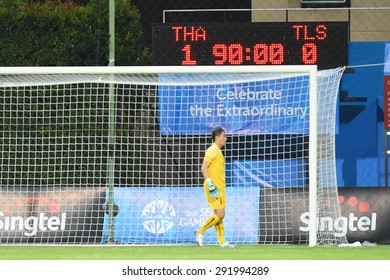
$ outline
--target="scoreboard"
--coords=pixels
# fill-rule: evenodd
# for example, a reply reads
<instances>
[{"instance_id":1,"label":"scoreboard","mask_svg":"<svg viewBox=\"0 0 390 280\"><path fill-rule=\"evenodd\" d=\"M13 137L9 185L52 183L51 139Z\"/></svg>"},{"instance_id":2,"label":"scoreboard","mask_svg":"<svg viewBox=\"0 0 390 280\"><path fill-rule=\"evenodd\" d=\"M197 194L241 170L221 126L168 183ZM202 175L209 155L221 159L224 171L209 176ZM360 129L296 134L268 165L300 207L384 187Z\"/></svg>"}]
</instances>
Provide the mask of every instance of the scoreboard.
<instances>
[{"instance_id":1,"label":"scoreboard","mask_svg":"<svg viewBox=\"0 0 390 280\"><path fill-rule=\"evenodd\" d=\"M171 65L184 65L188 66L201 65L317 65L319 69L328 69L347 65L348 33L348 22L283 22L279 23L239 23L159 24L152 26L152 65L166 66Z\"/></svg>"}]
</instances>

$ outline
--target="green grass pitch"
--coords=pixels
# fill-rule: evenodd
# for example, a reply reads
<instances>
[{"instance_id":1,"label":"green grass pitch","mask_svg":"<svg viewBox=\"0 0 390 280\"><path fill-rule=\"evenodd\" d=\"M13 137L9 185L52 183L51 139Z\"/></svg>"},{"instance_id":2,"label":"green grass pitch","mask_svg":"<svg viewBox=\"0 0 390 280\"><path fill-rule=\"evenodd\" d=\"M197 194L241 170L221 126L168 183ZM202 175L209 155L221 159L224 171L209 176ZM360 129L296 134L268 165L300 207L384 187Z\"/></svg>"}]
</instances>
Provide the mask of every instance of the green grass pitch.
<instances>
[{"instance_id":1,"label":"green grass pitch","mask_svg":"<svg viewBox=\"0 0 390 280\"><path fill-rule=\"evenodd\" d=\"M210 260L214 260L218 259L223 260L390 260L390 244L378 244L380 245L369 247L349 247L323 246L309 247L306 245L238 245L234 248L220 248L216 246L206 246L202 247L187 245L189 246L126 246L122 245L116 246L109 246L105 245L97 246L0 246L0 260Z\"/></svg>"}]
</instances>

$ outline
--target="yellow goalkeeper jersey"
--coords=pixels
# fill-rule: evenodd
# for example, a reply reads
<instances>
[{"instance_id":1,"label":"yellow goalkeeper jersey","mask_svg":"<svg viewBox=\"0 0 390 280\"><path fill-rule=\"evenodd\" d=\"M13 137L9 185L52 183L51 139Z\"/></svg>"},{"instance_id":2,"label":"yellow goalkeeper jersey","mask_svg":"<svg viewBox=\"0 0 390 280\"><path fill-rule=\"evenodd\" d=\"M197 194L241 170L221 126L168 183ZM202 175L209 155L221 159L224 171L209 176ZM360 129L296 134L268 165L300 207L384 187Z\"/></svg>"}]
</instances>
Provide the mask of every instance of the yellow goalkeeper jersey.
<instances>
[{"instance_id":1,"label":"yellow goalkeeper jersey","mask_svg":"<svg viewBox=\"0 0 390 280\"><path fill-rule=\"evenodd\" d=\"M219 190L224 191L226 186L225 165L224 155L223 154L220 148L214 143L206 150L204 160L210 163L211 163L208 169L209 175L211 179L215 185Z\"/></svg>"}]
</instances>

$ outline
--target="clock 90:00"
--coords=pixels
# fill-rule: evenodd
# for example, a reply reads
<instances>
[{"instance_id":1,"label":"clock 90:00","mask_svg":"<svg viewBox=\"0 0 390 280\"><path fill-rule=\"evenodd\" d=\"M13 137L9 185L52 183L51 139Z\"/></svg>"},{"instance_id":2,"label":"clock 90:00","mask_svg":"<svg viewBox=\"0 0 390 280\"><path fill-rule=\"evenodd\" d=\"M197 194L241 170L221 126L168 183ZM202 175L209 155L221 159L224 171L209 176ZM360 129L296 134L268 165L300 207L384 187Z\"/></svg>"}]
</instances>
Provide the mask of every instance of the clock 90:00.
<instances>
[{"instance_id":1,"label":"clock 90:00","mask_svg":"<svg viewBox=\"0 0 390 280\"><path fill-rule=\"evenodd\" d=\"M244 48L241 44L232 44L228 45L222 44L214 44L212 49L215 60L215 65L222 65L226 63L233 65L240 65L245 61L260 65L270 64L277 65L283 64L284 60L284 48L282 44L277 43L268 45L266 44L255 44L252 48L248 47Z\"/></svg>"}]
</instances>

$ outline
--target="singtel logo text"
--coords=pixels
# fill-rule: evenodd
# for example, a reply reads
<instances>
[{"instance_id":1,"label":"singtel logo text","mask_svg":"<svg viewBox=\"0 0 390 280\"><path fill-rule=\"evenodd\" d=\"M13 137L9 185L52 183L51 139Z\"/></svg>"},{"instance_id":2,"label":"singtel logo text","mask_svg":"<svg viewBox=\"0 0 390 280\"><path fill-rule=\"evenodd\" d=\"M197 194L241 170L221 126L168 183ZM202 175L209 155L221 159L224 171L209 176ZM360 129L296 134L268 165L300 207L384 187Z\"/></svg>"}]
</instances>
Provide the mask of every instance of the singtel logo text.
<instances>
[{"instance_id":1,"label":"singtel logo text","mask_svg":"<svg viewBox=\"0 0 390 280\"><path fill-rule=\"evenodd\" d=\"M6 216L5 213L0 211L0 231L13 231L17 230L22 231L24 230L24 235L28 237L36 236L38 230L43 231L49 230L50 231L65 230L66 220L66 213L62 213L60 217L58 216L46 216L45 213L39 213L38 216L20 217L22 216Z\"/></svg>"},{"instance_id":2,"label":"singtel logo text","mask_svg":"<svg viewBox=\"0 0 390 280\"><path fill-rule=\"evenodd\" d=\"M365 216L357 217L354 213L350 213L347 217L339 217L335 219L331 217L322 217L317 219L318 231L323 232L335 232L335 237L342 237L346 235L348 231L376 231L376 225L377 213L372 213L371 216ZM305 212L301 214L300 219L301 222L300 231L307 232L309 231L309 212Z\"/></svg>"}]
</instances>

